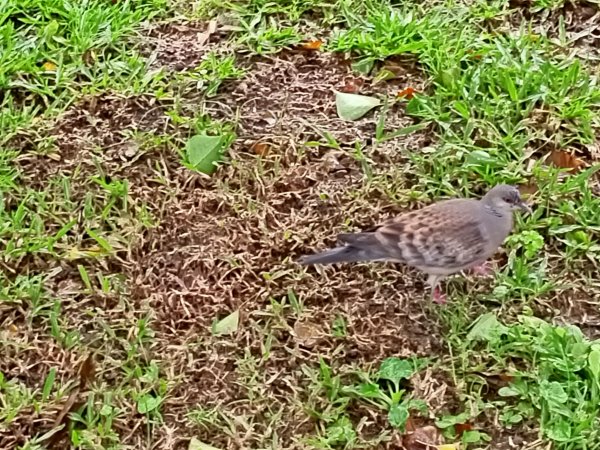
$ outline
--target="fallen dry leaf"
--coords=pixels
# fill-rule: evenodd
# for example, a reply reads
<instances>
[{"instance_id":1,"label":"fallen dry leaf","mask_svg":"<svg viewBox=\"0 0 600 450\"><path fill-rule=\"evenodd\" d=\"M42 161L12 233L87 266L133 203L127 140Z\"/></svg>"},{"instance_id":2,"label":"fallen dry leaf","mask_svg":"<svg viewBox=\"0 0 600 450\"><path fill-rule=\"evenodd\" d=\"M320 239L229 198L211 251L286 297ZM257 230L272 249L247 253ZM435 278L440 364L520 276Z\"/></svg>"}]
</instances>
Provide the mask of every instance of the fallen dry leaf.
<instances>
[{"instance_id":1,"label":"fallen dry leaf","mask_svg":"<svg viewBox=\"0 0 600 450\"><path fill-rule=\"evenodd\" d=\"M268 143L262 142L257 142L253 144L251 148L254 152L256 154L262 157L266 156L270 153L271 147L272 146Z\"/></svg>"},{"instance_id":2,"label":"fallen dry leaf","mask_svg":"<svg viewBox=\"0 0 600 450\"><path fill-rule=\"evenodd\" d=\"M323 336L322 327L314 323L297 321L294 325L294 334L299 344L307 347L311 347L315 345Z\"/></svg>"},{"instance_id":3,"label":"fallen dry leaf","mask_svg":"<svg viewBox=\"0 0 600 450\"><path fill-rule=\"evenodd\" d=\"M96 56L93 50L89 49L82 54L82 60L86 66L91 66L95 63L96 57Z\"/></svg>"},{"instance_id":4,"label":"fallen dry leaf","mask_svg":"<svg viewBox=\"0 0 600 450\"><path fill-rule=\"evenodd\" d=\"M415 432L418 428L414 422L413 418L409 416L409 417L406 422L405 427L405 429L407 433L411 433Z\"/></svg>"},{"instance_id":5,"label":"fallen dry leaf","mask_svg":"<svg viewBox=\"0 0 600 450\"><path fill-rule=\"evenodd\" d=\"M431 450L439 445L443 444L443 438L439 430L434 426L429 425L424 427L418 428L413 432L405 435L403 439L403 445L406 450Z\"/></svg>"},{"instance_id":6,"label":"fallen dry leaf","mask_svg":"<svg viewBox=\"0 0 600 450\"><path fill-rule=\"evenodd\" d=\"M92 354L90 353L86 359L82 363L79 370L80 382L80 388L83 389L87 386L94 380L95 376L95 362Z\"/></svg>"},{"instance_id":7,"label":"fallen dry leaf","mask_svg":"<svg viewBox=\"0 0 600 450\"><path fill-rule=\"evenodd\" d=\"M536 193L539 189L538 184L534 181L536 180L529 180L529 182L518 186L518 189L521 195L532 195Z\"/></svg>"},{"instance_id":8,"label":"fallen dry leaf","mask_svg":"<svg viewBox=\"0 0 600 450\"><path fill-rule=\"evenodd\" d=\"M398 92L397 95L399 97L404 97L408 99L412 99L417 91L413 88L412 87L408 87Z\"/></svg>"},{"instance_id":9,"label":"fallen dry leaf","mask_svg":"<svg viewBox=\"0 0 600 450\"><path fill-rule=\"evenodd\" d=\"M454 425L455 429L455 433L456 432L458 436L460 436L466 431L470 431L473 429L473 425L468 423L463 423L461 424L456 424Z\"/></svg>"},{"instance_id":10,"label":"fallen dry leaf","mask_svg":"<svg viewBox=\"0 0 600 450\"><path fill-rule=\"evenodd\" d=\"M546 156L545 161L550 163L555 166L561 168L570 169L571 172L575 172L579 170L585 166L585 162L574 155L570 153L564 151L558 150L553 150Z\"/></svg>"},{"instance_id":11,"label":"fallen dry leaf","mask_svg":"<svg viewBox=\"0 0 600 450\"><path fill-rule=\"evenodd\" d=\"M323 42L319 40L310 40L312 41L308 41L301 44L300 47L305 50L319 50L323 44Z\"/></svg>"},{"instance_id":12,"label":"fallen dry leaf","mask_svg":"<svg viewBox=\"0 0 600 450\"><path fill-rule=\"evenodd\" d=\"M341 89L340 88L340 92L349 93L358 93L363 85L364 84L364 80L360 78L346 78L348 79L344 79L345 83Z\"/></svg>"},{"instance_id":13,"label":"fallen dry leaf","mask_svg":"<svg viewBox=\"0 0 600 450\"><path fill-rule=\"evenodd\" d=\"M514 381L514 376L509 374L500 374L499 377L503 382L509 383Z\"/></svg>"},{"instance_id":14,"label":"fallen dry leaf","mask_svg":"<svg viewBox=\"0 0 600 450\"><path fill-rule=\"evenodd\" d=\"M212 34L216 31L217 27L217 21L215 20L211 20L208 24L207 29L203 32L197 34L197 38L198 46L201 47L207 42Z\"/></svg>"}]
</instances>

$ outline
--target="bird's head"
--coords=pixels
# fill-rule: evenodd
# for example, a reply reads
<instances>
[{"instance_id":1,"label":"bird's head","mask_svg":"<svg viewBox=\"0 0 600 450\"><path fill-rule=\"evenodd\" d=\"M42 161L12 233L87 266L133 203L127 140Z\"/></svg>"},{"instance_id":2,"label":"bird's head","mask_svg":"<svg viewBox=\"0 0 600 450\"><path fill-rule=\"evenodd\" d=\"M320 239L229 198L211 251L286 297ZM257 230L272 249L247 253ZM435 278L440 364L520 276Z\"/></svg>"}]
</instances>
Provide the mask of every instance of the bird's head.
<instances>
[{"instance_id":1,"label":"bird's head","mask_svg":"<svg viewBox=\"0 0 600 450\"><path fill-rule=\"evenodd\" d=\"M491 189L482 199L485 203L496 209L507 211L512 211L517 209L531 214L532 210L521 198L519 190L515 186L500 184Z\"/></svg>"}]
</instances>

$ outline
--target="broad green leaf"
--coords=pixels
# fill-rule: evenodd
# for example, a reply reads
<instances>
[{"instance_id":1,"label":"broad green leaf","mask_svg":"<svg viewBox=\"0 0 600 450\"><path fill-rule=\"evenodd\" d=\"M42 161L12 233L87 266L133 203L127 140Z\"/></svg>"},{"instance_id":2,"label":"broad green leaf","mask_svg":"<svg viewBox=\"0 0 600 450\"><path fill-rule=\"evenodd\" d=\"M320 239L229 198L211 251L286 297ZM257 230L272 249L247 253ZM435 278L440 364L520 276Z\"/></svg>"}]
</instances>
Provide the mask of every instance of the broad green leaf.
<instances>
[{"instance_id":1,"label":"broad green leaf","mask_svg":"<svg viewBox=\"0 0 600 450\"><path fill-rule=\"evenodd\" d=\"M192 437L190 441L188 446L188 450L220 450L220 449L204 443L200 441L196 438Z\"/></svg>"},{"instance_id":2,"label":"broad green leaf","mask_svg":"<svg viewBox=\"0 0 600 450\"><path fill-rule=\"evenodd\" d=\"M204 135L196 135L189 139L186 146L186 155L189 163L199 171L206 174L210 174L214 172L216 168L215 163L220 161L222 159L223 147L223 136L210 136L202 134Z\"/></svg>"},{"instance_id":3,"label":"broad green leaf","mask_svg":"<svg viewBox=\"0 0 600 450\"><path fill-rule=\"evenodd\" d=\"M106 404L103 404L99 412L99 414L105 417L112 415L115 409L111 406Z\"/></svg>"},{"instance_id":4,"label":"broad green leaf","mask_svg":"<svg viewBox=\"0 0 600 450\"><path fill-rule=\"evenodd\" d=\"M540 393L549 403L556 404L562 404L568 401L568 395L565 391L560 383L555 381L551 382L545 380L540 383L539 387Z\"/></svg>"},{"instance_id":5,"label":"broad green leaf","mask_svg":"<svg viewBox=\"0 0 600 450\"><path fill-rule=\"evenodd\" d=\"M388 418L389 422L394 428L404 431L407 421L409 417L409 412L407 408L403 405L395 404L390 407L388 414Z\"/></svg>"},{"instance_id":6,"label":"broad green leaf","mask_svg":"<svg viewBox=\"0 0 600 450\"><path fill-rule=\"evenodd\" d=\"M447 415L436 421L435 420L435 425L439 428L444 429L454 425L459 424L466 423L470 419L470 415L467 411L457 415Z\"/></svg>"},{"instance_id":7,"label":"broad green leaf","mask_svg":"<svg viewBox=\"0 0 600 450\"><path fill-rule=\"evenodd\" d=\"M357 72L364 75L369 75L369 74L373 68L374 64L374 60L371 58L366 58L352 63L351 67L354 72Z\"/></svg>"},{"instance_id":8,"label":"broad green leaf","mask_svg":"<svg viewBox=\"0 0 600 450\"><path fill-rule=\"evenodd\" d=\"M413 410L417 410L421 415L426 416L429 409L428 404L424 401L420 399L411 399L410 401L409 399L407 406L408 408Z\"/></svg>"},{"instance_id":9,"label":"broad green leaf","mask_svg":"<svg viewBox=\"0 0 600 450\"><path fill-rule=\"evenodd\" d=\"M376 398L382 396L382 393L380 388L377 384L373 383L361 383L358 387L357 391L361 397L372 398Z\"/></svg>"},{"instance_id":10,"label":"broad green leaf","mask_svg":"<svg viewBox=\"0 0 600 450\"><path fill-rule=\"evenodd\" d=\"M357 435L352 423L348 417L342 415L337 421L327 428L327 442L331 445L342 445L355 440Z\"/></svg>"},{"instance_id":11,"label":"broad green leaf","mask_svg":"<svg viewBox=\"0 0 600 450\"><path fill-rule=\"evenodd\" d=\"M410 378L414 373L414 369L412 363L406 360L394 357L389 357L382 362L378 374L378 379L385 379L397 384L398 384L400 380Z\"/></svg>"},{"instance_id":12,"label":"broad green leaf","mask_svg":"<svg viewBox=\"0 0 600 450\"><path fill-rule=\"evenodd\" d=\"M468 430L463 433L461 437L461 441L466 444L471 443L478 443L484 440L486 440L487 435L477 430Z\"/></svg>"},{"instance_id":13,"label":"broad green leaf","mask_svg":"<svg viewBox=\"0 0 600 450\"><path fill-rule=\"evenodd\" d=\"M450 89L453 88L456 81L459 76L459 69L455 68L453 69L442 70L439 75L439 80L441 84L445 87Z\"/></svg>"},{"instance_id":14,"label":"broad green leaf","mask_svg":"<svg viewBox=\"0 0 600 450\"><path fill-rule=\"evenodd\" d=\"M503 387L498 390L498 394L502 397L507 397L516 396L520 395L518 391L512 387L506 386L504 387Z\"/></svg>"},{"instance_id":15,"label":"broad green leaf","mask_svg":"<svg viewBox=\"0 0 600 450\"><path fill-rule=\"evenodd\" d=\"M470 118L470 112L466 102L457 100L453 102L453 106L454 108L463 118L468 119Z\"/></svg>"},{"instance_id":16,"label":"broad green leaf","mask_svg":"<svg viewBox=\"0 0 600 450\"><path fill-rule=\"evenodd\" d=\"M553 421L548 421L543 429L544 434L551 439L558 442L566 442L572 440L572 423L560 419Z\"/></svg>"},{"instance_id":17,"label":"broad green leaf","mask_svg":"<svg viewBox=\"0 0 600 450\"><path fill-rule=\"evenodd\" d=\"M505 333L508 329L500 323L496 317L495 313L491 312L482 315L476 320L466 337L466 341L481 340L479 339L489 341L498 336Z\"/></svg>"},{"instance_id":18,"label":"broad green leaf","mask_svg":"<svg viewBox=\"0 0 600 450\"><path fill-rule=\"evenodd\" d=\"M337 113L339 117L345 120L356 120L362 117L373 108L381 104L380 100L376 98L356 94L352 94L335 91Z\"/></svg>"},{"instance_id":19,"label":"broad green leaf","mask_svg":"<svg viewBox=\"0 0 600 450\"><path fill-rule=\"evenodd\" d=\"M500 161L496 158L492 157L488 152L481 150L476 150L469 153L466 158L468 164L479 166L496 166L500 165Z\"/></svg>"},{"instance_id":20,"label":"broad green leaf","mask_svg":"<svg viewBox=\"0 0 600 450\"><path fill-rule=\"evenodd\" d=\"M212 333L216 336L228 334L232 334L233 332L237 331L239 323L239 310L235 311L219 321L213 324L212 329Z\"/></svg>"},{"instance_id":21,"label":"broad green leaf","mask_svg":"<svg viewBox=\"0 0 600 450\"><path fill-rule=\"evenodd\" d=\"M592 374L596 380L600 382L600 350L594 349L589 352L588 358L588 366Z\"/></svg>"},{"instance_id":22,"label":"broad green leaf","mask_svg":"<svg viewBox=\"0 0 600 450\"><path fill-rule=\"evenodd\" d=\"M155 397L149 394L145 394L138 399L137 404L137 409L140 414L145 414L156 409L162 401L162 397Z\"/></svg>"}]
</instances>

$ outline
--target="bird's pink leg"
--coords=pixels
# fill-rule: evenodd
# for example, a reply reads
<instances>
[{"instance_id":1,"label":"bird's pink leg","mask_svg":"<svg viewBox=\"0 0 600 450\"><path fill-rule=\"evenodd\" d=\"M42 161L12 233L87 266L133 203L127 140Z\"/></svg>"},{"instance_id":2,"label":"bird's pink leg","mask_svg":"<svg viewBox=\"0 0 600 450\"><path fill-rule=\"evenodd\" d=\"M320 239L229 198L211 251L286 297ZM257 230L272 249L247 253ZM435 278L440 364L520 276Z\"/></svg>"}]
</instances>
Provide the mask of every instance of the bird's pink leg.
<instances>
[{"instance_id":1,"label":"bird's pink leg","mask_svg":"<svg viewBox=\"0 0 600 450\"><path fill-rule=\"evenodd\" d=\"M433 300L435 303L442 304L446 304L447 300L446 294L442 292L440 288L438 286L434 287L432 297L433 295Z\"/></svg>"}]
</instances>

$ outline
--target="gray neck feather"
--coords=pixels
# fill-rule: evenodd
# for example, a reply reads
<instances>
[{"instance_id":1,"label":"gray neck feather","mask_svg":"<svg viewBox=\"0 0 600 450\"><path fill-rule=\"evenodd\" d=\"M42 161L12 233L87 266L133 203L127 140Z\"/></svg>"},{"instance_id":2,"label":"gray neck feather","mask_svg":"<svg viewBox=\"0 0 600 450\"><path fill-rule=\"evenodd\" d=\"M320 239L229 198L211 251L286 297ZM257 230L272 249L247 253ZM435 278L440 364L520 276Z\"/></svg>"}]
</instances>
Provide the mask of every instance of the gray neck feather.
<instances>
[{"instance_id":1,"label":"gray neck feather","mask_svg":"<svg viewBox=\"0 0 600 450\"><path fill-rule=\"evenodd\" d=\"M484 206L486 210L497 217L503 217L503 214L491 205L489 204L485 204L485 206Z\"/></svg>"}]
</instances>

